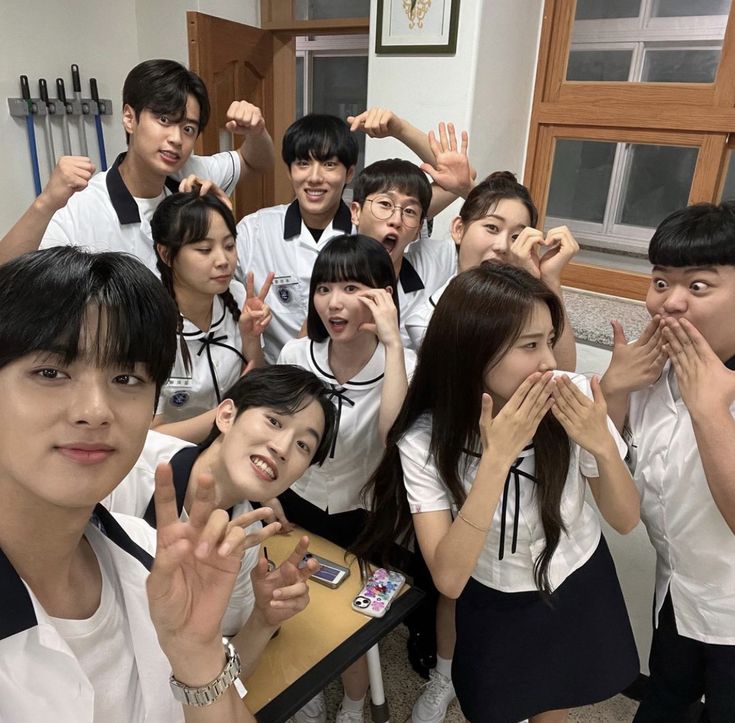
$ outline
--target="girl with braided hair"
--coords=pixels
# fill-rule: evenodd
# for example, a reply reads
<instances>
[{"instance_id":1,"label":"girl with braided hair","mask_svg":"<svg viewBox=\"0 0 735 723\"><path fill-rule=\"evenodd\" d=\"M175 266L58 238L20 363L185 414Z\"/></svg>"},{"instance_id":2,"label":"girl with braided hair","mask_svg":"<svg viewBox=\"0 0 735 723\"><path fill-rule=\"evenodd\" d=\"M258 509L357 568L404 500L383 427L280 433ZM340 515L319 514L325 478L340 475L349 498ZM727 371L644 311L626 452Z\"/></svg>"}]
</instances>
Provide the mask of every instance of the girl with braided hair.
<instances>
[{"instance_id":1,"label":"girl with braided hair","mask_svg":"<svg viewBox=\"0 0 735 723\"><path fill-rule=\"evenodd\" d=\"M196 443L206 436L214 420L214 410L221 400L222 393L240 377L248 365L261 366L265 364L261 346L261 336L271 319L270 309L264 302L272 280L271 274L258 294L254 291L252 273L247 276L247 289L233 279L237 261L235 241L236 223L231 210L221 199L211 193L200 195L196 188L193 192L173 194L162 201L151 221L158 270L164 285L176 303L179 313L177 358L171 375L163 388L153 425L158 430Z\"/></svg>"}]
</instances>

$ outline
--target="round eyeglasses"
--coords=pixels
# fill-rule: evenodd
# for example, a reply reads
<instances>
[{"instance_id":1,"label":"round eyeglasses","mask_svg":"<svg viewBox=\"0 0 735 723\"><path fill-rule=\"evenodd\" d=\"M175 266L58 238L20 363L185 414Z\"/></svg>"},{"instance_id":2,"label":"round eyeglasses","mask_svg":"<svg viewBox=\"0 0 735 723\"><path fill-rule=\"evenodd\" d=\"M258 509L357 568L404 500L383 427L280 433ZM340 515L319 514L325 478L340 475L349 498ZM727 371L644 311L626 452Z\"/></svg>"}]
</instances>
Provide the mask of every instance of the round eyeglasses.
<instances>
[{"instance_id":1,"label":"round eyeglasses","mask_svg":"<svg viewBox=\"0 0 735 723\"><path fill-rule=\"evenodd\" d=\"M370 203L371 213L378 219L383 220L387 220L392 217L396 209L400 211L402 220L406 227L411 228L417 228L421 222L421 213L419 207L411 206L404 207L396 204L388 197L380 196L372 199L366 199L366 202Z\"/></svg>"}]
</instances>

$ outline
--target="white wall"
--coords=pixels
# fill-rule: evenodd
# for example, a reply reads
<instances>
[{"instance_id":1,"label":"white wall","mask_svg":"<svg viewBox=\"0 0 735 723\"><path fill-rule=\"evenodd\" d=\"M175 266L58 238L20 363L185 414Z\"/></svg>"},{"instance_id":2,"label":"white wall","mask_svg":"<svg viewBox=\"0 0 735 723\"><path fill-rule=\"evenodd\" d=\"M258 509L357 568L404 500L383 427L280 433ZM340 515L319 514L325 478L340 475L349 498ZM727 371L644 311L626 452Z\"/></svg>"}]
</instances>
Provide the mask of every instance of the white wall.
<instances>
[{"instance_id":1,"label":"white wall","mask_svg":"<svg viewBox=\"0 0 735 723\"><path fill-rule=\"evenodd\" d=\"M4 233L32 201L34 194L25 120L10 117L6 97L20 97L19 75L25 74L29 77L31 96L38 96L37 78L46 77L50 95L56 96L55 79L62 76L65 80L67 95L72 94L70 64L77 63L80 67L83 94L88 96L90 75L97 78L101 97L110 98L115 102L115 116L104 121L108 161L112 160L124 147L124 136L120 128L120 93L126 73L139 61L134 0L120 0L101 2L90 0L70 0L54 3L47 0L25 0L21 2L3 2L0 18L0 45L3 49L3 61L0 73L0 156L2 160L0 167L0 236ZM48 177L48 165L41 122L36 120L36 131L42 182ZM93 123L87 123L87 136L90 152L97 163L97 145ZM79 151L76 127L71 129L73 153ZM61 146L60 124L54 124L57 153ZM110 28L114 28L114 38L110 36Z\"/></svg>"},{"instance_id":2,"label":"white wall","mask_svg":"<svg viewBox=\"0 0 735 723\"><path fill-rule=\"evenodd\" d=\"M388 107L420 129L436 128L440 121L452 121L460 129L468 129L470 136L470 157L481 178L494 170L513 170L521 178L524 165L542 14L542 0L461 0L456 55L375 55L376 3L372 2L368 90L368 105ZM391 139L367 140L366 163L389 156L416 158L401 144ZM447 234L448 225L459 206L455 204L437 218L434 233L438 236Z\"/></svg>"},{"instance_id":3,"label":"white wall","mask_svg":"<svg viewBox=\"0 0 735 723\"><path fill-rule=\"evenodd\" d=\"M629 535L621 536L606 524L603 519L603 531L616 565L617 571L626 601L630 618L638 649L642 672L648 674L648 655L652 634L652 606L655 572L655 553L649 541L645 528L641 522ZM601 374L607 369L611 356L610 350L577 343L577 371L586 375ZM590 504L595 504L589 494Z\"/></svg>"},{"instance_id":4,"label":"white wall","mask_svg":"<svg viewBox=\"0 0 735 723\"><path fill-rule=\"evenodd\" d=\"M9 0L0 5L0 43L4 58L0 71L0 188L0 237L34 199L34 192L25 120L9 116L6 98L20 96L19 75L26 74L29 78L32 97L38 97L37 78L47 78L50 95L56 97L55 78L64 77L67 95L72 95L70 65L76 62L80 67L83 95L89 96L88 78L97 77L101 97L113 99L114 115L104 119L107 160L111 162L126 146L120 123L122 85L129 70L141 60L157 57L166 57L188 63L186 10L194 10L257 26L259 22L259 0L77 0L50 2L46 0L25 0L16 3ZM36 119L36 132L42 183L46 181L49 171L42 122ZM86 133L89 152L95 164L99 165L94 122L86 122ZM78 130L71 125L72 151L79 154ZM61 148L60 123L53 123L57 154Z\"/></svg>"}]
</instances>

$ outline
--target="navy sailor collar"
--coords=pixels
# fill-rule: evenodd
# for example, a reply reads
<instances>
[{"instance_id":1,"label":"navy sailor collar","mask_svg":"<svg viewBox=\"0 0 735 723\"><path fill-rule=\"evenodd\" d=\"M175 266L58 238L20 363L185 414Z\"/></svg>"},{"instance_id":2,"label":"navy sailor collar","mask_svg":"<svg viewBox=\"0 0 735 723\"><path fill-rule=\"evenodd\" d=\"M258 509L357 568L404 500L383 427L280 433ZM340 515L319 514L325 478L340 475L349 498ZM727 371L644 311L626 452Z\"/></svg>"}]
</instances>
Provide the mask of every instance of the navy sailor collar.
<instances>
[{"instance_id":1,"label":"navy sailor collar","mask_svg":"<svg viewBox=\"0 0 735 723\"><path fill-rule=\"evenodd\" d=\"M301 231L302 218L299 205L298 200L294 200L288 207L284 219L284 227L283 238L286 240L300 235ZM352 224L350 208L340 199L340 203L332 222L333 229L338 230L346 234L350 234L352 230Z\"/></svg>"},{"instance_id":2,"label":"navy sailor collar","mask_svg":"<svg viewBox=\"0 0 735 723\"><path fill-rule=\"evenodd\" d=\"M0 640L7 638L36 626L38 623L29 591L1 548L0 550L0 607ZM150 570L153 560L152 556L132 540L110 512L100 504L96 504L91 521L107 538Z\"/></svg>"},{"instance_id":3,"label":"navy sailor collar","mask_svg":"<svg viewBox=\"0 0 735 723\"><path fill-rule=\"evenodd\" d=\"M138 205L125 184L118 168L125 158L126 153L121 153L107 172L105 182L111 203L117 215L120 225L127 225L141 222ZM180 182L171 177L167 177L164 184L172 193L178 192Z\"/></svg>"},{"instance_id":4,"label":"navy sailor collar","mask_svg":"<svg viewBox=\"0 0 735 723\"><path fill-rule=\"evenodd\" d=\"M404 255L399 273L398 279L402 288L405 293L411 293L422 290L425 286L420 276L414 267Z\"/></svg>"}]
</instances>

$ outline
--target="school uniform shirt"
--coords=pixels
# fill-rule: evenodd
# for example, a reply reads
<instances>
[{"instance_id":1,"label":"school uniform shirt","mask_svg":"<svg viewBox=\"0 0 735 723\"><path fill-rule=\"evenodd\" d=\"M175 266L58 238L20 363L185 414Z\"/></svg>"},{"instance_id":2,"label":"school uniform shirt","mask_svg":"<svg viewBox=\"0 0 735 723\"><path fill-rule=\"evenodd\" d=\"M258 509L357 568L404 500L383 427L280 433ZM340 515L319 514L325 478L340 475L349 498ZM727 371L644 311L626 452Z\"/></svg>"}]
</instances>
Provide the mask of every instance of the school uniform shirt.
<instances>
[{"instance_id":1,"label":"school uniform shirt","mask_svg":"<svg viewBox=\"0 0 735 723\"><path fill-rule=\"evenodd\" d=\"M546 542L537 502L534 446L528 444L511 467L482 550L472 574L474 579L486 586L504 592L519 592L537 590L533 573L534 563L545 548ZM599 475L595 458L572 442L570 462L559 510L567 532L562 532L548 570L551 587L555 589L573 572L582 567L593 554L600 540L601 530L598 515L585 500L586 482L583 476L593 478ZM410 511L414 513L450 510L455 517L457 510L429 452L432 424L430 415L422 415L398 443ZM463 453L459 466L463 486L466 492L470 490L479 467L480 453ZM569 375L575 385L591 398L590 382L581 375ZM622 459L626 451L624 442L608 418L608 427L614 436Z\"/></svg>"},{"instance_id":2,"label":"school uniform shirt","mask_svg":"<svg viewBox=\"0 0 735 723\"><path fill-rule=\"evenodd\" d=\"M407 333L411 338L414 349L418 349L423 341L428 326L435 308L438 303L440 298L455 275L453 273L441 286L432 293L427 295L410 311L405 320L405 324Z\"/></svg>"},{"instance_id":3,"label":"school uniform shirt","mask_svg":"<svg viewBox=\"0 0 735 723\"><path fill-rule=\"evenodd\" d=\"M426 314L425 310L433 294L446 285L456 272L457 254L455 244L449 240L439 240L423 236L423 229L422 236L407 247L399 274L398 292L399 300L401 334L405 349L419 350L425 331L423 324Z\"/></svg>"},{"instance_id":4,"label":"school uniform shirt","mask_svg":"<svg viewBox=\"0 0 735 723\"><path fill-rule=\"evenodd\" d=\"M357 233L357 229L352 225L350 210L343 201L331 223L324 230L317 242L302 220L298 201L260 210L243 218L238 225L237 245L238 249L238 278L243 281L248 270L254 272L256 288L261 285L270 271L276 274L267 300L273 313L271 323L263 334L265 357L269 363L274 363L284 345L292 339L297 338L307 316L311 274L317 255L330 239L336 235ZM425 222L419 238L406 249L398 280L401 337L405 348L417 350L418 346L407 330L405 322L430 294L453 274L456 264L456 252L453 242L430 239Z\"/></svg>"},{"instance_id":5,"label":"school uniform shirt","mask_svg":"<svg viewBox=\"0 0 735 723\"><path fill-rule=\"evenodd\" d=\"M294 364L311 371L331 388L331 397L338 410L338 431L335 442L328 457L320 467L312 466L290 487L294 492L314 505L333 514L363 508L359 493L381 459L384 447L378 433L378 420L385 365L385 348L379 342L371 359L355 377L340 386L331 370L328 359L329 341L315 342L307 338L293 340L286 344L278 360L278 364ZM409 379L415 366L416 356L411 350L405 350L405 364Z\"/></svg>"},{"instance_id":6,"label":"school uniform shirt","mask_svg":"<svg viewBox=\"0 0 735 723\"><path fill-rule=\"evenodd\" d=\"M100 503L112 512L140 518L146 517L153 522L149 513L155 486L155 470L158 464L168 462L172 463L178 505L181 510L191 469L200 451L198 447L181 439L149 430L142 453L131 470L114 490ZM223 633L229 636L237 633L250 616L254 607L254 596L249 574L258 562L259 546L246 549L228 608L223 619ZM252 510L251 504L246 500L232 508L232 518ZM261 522L255 522L246 529L247 534L255 533L261 526Z\"/></svg>"},{"instance_id":7,"label":"school uniform shirt","mask_svg":"<svg viewBox=\"0 0 735 723\"><path fill-rule=\"evenodd\" d=\"M671 596L678 634L709 644L735 645L735 537L716 506L707 482L688 409L681 397L673 369L668 361L659 380L647 388L631 394L628 421L625 430L629 448L631 470L641 496L641 516L657 554L656 575L655 622L669 590ZM735 403L730 411L735 417Z\"/></svg>"},{"instance_id":8,"label":"school uniform shirt","mask_svg":"<svg viewBox=\"0 0 735 723\"><path fill-rule=\"evenodd\" d=\"M253 272L256 289L261 286L269 272L275 272L275 277L267 300L272 312L271 322L263 334L265 359L270 363L275 363L282 348L289 341L297 337L307 316L309 290L312 271L317 255L330 239L337 235L354 233L349 207L342 201L335 216L316 242L302 219L298 202L266 208L244 217L237 225L238 279L244 283L247 272Z\"/></svg>"},{"instance_id":9,"label":"school uniform shirt","mask_svg":"<svg viewBox=\"0 0 735 723\"><path fill-rule=\"evenodd\" d=\"M0 596L2 611L0 618L0 721L53 721L57 723L95 723L95 691L79 660L39 601L0 549ZM142 521L124 516L114 516L98 505L93 519L83 532L95 552L103 574L115 587L113 607L115 615L122 616L118 644L108 651L111 659L134 657L134 670L128 669L127 680L121 680L120 690L98 690L96 694L114 697L123 709L138 717L130 720L168 723L184 721L183 707L174 699L169 686L170 664L159 646L156 632L150 617L145 583L155 550L155 532ZM129 701L130 691L124 689L125 684L133 686L135 699ZM100 639L99 646L111 645L109 640Z\"/></svg>"},{"instance_id":10,"label":"school uniform shirt","mask_svg":"<svg viewBox=\"0 0 735 723\"><path fill-rule=\"evenodd\" d=\"M203 331L188 320L184 319L182 335L189 353L189 370L185 366L178 337L176 359L170 376L162 388L156 414L161 415L164 423L186 420L215 408L224 397L225 393L241 376L244 363L242 352L242 341L238 323L219 295L213 298L211 322L209 330ZM239 308L242 309L246 295L244 287L238 281L231 281L230 290Z\"/></svg>"},{"instance_id":11,"label":"school uniform shirt","mask_svg":"<svg viewBox=\"0 0 735 723\"><path fill-rule=\"evenodd\" d=\"M191 174L214 182L228 195L232 193L240 177L240 156L235 150L208 156L191 156L184 166L173 176L167 178L162 193L153 199L134 198L120 176L119 166L126 154L120 154L108 171L96 174L85 189L71 196L65 207L54 214L44 234L40 248L68 245L80 247L93 252L112 251L126 252L135 256L157 275L156 260L150 226L151 216L163 198L177 192L180 180Z\"/></svg>"}]
</instances>

